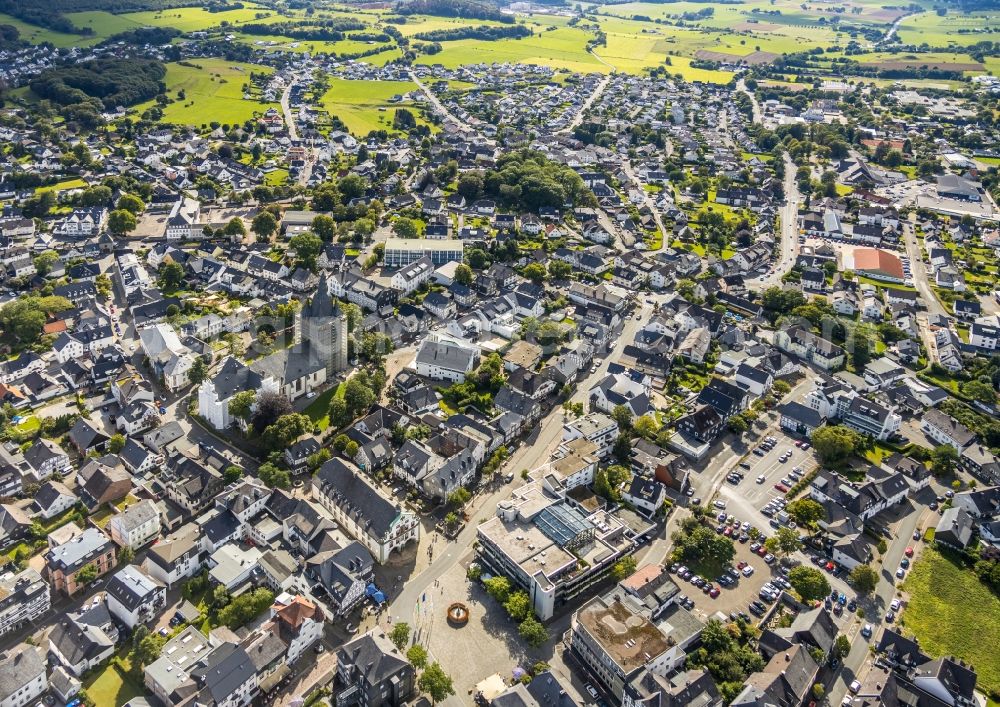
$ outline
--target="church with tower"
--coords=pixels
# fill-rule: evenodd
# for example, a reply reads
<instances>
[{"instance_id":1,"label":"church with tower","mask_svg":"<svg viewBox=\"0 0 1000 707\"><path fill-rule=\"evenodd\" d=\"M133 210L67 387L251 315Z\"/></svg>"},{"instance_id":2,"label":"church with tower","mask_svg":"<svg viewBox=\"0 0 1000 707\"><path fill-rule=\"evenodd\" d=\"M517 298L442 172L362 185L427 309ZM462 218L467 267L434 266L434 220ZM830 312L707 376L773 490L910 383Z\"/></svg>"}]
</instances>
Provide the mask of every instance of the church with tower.
<instances>
[{"instance_id":1,"label":"church with tower","mask_svg":"<svg viewBox=\"0 0 1000 707\"><path fill-rule=\"evenodd\" d=\"M289 400L294 400L322 386L348 367L348 336L346 315L332 296L327 281L323 280L312 300L304 304L295 318L293 343L291 347L281 349L251 364L249 368L264 378L269 377L278 382L278 388Z\"/></svg>"}]
</instances>

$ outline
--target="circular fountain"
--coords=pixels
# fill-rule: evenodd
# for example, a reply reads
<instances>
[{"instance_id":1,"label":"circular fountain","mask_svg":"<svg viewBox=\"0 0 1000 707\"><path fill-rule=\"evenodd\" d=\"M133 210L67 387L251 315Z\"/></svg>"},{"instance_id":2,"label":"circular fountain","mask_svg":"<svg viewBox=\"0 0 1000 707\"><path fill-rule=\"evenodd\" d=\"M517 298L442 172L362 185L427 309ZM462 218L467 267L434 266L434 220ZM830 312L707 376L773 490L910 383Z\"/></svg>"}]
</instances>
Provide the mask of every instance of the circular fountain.
<instances>
[{"instance_id":1,"label":"circular fountain","mask_svg":"<svg viewBox=\"0 0 1000 707\"><path fill-rule=\"evenodd\" d=\"M468 607L464 604L460 602L454 602L447 609L447 619L450 624L454 626L464 626L469 620L470 615Z\"/></svg>"}]
</instances>

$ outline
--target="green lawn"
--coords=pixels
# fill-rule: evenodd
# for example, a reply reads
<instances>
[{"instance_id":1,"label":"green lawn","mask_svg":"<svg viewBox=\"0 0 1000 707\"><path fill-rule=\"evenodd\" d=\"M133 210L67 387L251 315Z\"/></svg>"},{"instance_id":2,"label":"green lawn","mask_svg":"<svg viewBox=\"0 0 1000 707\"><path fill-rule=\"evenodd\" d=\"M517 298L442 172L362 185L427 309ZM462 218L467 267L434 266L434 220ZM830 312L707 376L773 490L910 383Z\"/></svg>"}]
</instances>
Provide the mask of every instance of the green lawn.
<instances>
[{"instance_id":1,"label":"green lawn","mask_svg":"<svg viewBox=\"0 0 1000 707\"><path fill-rule=\"evenodd\" d=\"M352 133L363 137L373 130L392 130L392 124L397 108L411 105L407 101L392 101L393 97L402 96L418 89L415 83L407 81L370 81L333 78L329 81L329 88L319 102L333 116L338 117Z\"/></svg>"},{"instance_id":2,"label":"green lawn","mask_svg":"<svg viewBox=\"0 0 1000 707\"><path fill-rule=\"evenodd\" d=\"M1000 598L989 590L972 572L961 567L936 550L928 548L914 567L903 585L910 598L901 620L906 634L914 634L919 638L922 649L932 656L956 656L974 664L978 677L978 687L985 692L1000 689L1000 621Z\"/></svg>"},{"instance_id":3,"label":"green lawn","mask_svg":"<svg viewBox=\"0 0 1000 707\"><path fill-rule=\"evenodd\" d=\"M39 187L35 189L36 193L51 191L57 192L78 189L84 189L88 187L88 183L79 178L72 178L49 186Z\"/></svg>"},{"instance_id":4,"label":"green lawn","mask_svg":"<svg viewBox=\"0 0 1000 707\"><path fill-rule=\"evenodd\" d=\"M330 402L335 395L342 398L346 384L342 382L337 386L331 388L317 396L303 411L320 430L326 430L330 425L329 414Z\"/></svg>"},{"instance_id":5,"label":"green lawn","mask_svg":"<svg viewBox=\"0 0 1000 707\"><path fill-rule=\"evenodd\" d=\"M243 99L243 86L250 84L250 73L271 73L274 69L264 66L227 61L220 58L198 58L188 60L189 66L168 62L166 78L167 94L174 101L163 108L163 122L199 127L214 121L224 124L242 123L257 114L261 114L278 104ZM138 114L156 103L151 101L136 107ZM184 99L178 99L177 94L182 89L185 93Z\"/></svg>"},{"instance_id":6,"label":"green lawn","mask_svg":"<svg viewBox=\"0 0 1000 707\"><path fill-rule=\"evenodd\" d=\"M143 696L145 692L142 686L137 684L115 665L108 665L102 670L88 677L84 682L84 688L91 699L100 707L119 707L134 698Z\"/></svg>"}]
</instances>

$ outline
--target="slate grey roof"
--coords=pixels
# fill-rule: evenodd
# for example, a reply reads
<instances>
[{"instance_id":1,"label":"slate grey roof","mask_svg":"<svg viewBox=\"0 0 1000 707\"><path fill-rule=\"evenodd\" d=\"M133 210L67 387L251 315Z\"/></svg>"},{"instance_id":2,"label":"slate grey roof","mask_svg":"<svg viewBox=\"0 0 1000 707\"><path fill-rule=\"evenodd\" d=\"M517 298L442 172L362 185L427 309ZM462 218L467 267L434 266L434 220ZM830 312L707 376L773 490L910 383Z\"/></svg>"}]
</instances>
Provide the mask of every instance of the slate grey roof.
<instances>
[{"instance_id":1,"label":"slate grey roof","mask_svg":"<svg viewBox=\"0 0 1000 707\"><path fill-rule=\"evenodd\" d=\"M233 357L228 357L211 381L216 391L216 395L221 402L227 400L237 393L242 391L259 389L262 383L262 379L260 374Z\"/></svg>"},{"instance_id":2,"label":"slate grey roof","mask_svg":"<svg viewBox=\"0 0 1000 707\"><path fill-rule=\"evenodd\" d=\"M322 466L313 478L313 487L319 489L323 494L336 500L337 504L352 514L361 525L367 524L369 533L377 537L385 537L400 514L401 509L371 486L342 461L338 459L331 459Z\"/></svg>"},{"instance_id":3,"label":"slate grey roof","mask_svg":"<svg viewBox=\"0 0 1000 707\"><path fill-rule=\"evenodd\" d=\"M428 339L423 342L417 354L416 362L458 371L465 371L470 369L475 357L475 351L443 342L435 342Z\"/></svg>"},{"instance_id":4,"label":"slate grey roof","mask_svg":"<svg viewBox=\"0 0 1000 707\"><path fill-rule=\"evenodd\" d=\"M161 585L144 573L137 567L133 565L128 565L115 574L109 581L106 588L106 592L130 611L136 610L162 589Z\"/></svg>"},{"instance_id":5,"label":"slate grey roof","mask_svg":"<svg viewBox=\"0 0 1000 707\"><path fill-rule=\"evenodd\" d=\"M210 653L197 668L190 672L204 688L216 703L224 702L254 675L255 670L249 656L242 647L229 643L223 643Z\"/></svg>"},{"instance_id":6,"label":"slate grey roof","mask_svg":"<svg viewBox=\"0 0 1000 707\"><path fill-rule=\"evenodd\" d=\"M26 644L19 644L6 653L0 661L0 701L5 701L39 676L44 676L46 671L46 665L39 648Z\"/></svg>"}]
</instances>

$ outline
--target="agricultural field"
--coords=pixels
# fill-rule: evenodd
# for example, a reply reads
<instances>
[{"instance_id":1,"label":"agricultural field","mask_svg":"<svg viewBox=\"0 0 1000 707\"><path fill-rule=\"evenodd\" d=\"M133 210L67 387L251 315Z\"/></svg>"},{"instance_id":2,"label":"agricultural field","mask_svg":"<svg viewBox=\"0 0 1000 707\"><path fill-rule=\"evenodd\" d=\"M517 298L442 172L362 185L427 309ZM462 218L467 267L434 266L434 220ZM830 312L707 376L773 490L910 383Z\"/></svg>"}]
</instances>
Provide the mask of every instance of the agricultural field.
<instances>
[{"instance_id":1,"label":"agricultural field","mask_svg":"<svg viewBox=\"0 0 1000 707\"><path fill-rule=\"evenodd\" d=\"M66 16L77 28L89 28L95 33L90 37L102 40L119 33L143 27L143 23L136 21L125 15L115 14L102 11L89 11L66 14Z\"/></svg>"},{"instance_id":2,"label":"agricultural field","mask_svg":"<svg viewBox=\"0 0 1000 707\"><path fill-rule=\"evenodd\" d=\"M432 65L436 63L448 68L477 63L527 63L573 70L585 73L598 72L607 73L612 69L586 50L586 44L594 35L581 29L566 27L536 33L533 37L485 42L472 39L443 42L443 51L434 55L423 55L418 58L417 63Z\"/></svg>"},{"instance_id":3,"label":"agricultural field","mask_svg":"<svg viewBox=\"0 0 1000 707\"><path fill-rule=\"evenodd\" d=\"M200 31L218 27L223 21L235 24L265 21L255 18L258 13L274 14L270 9L254 5L249 5L241 9L218 12L209 12L199 7L186 7L155 11L148 11L129 13L116 16L122 20L129 20L141 26L172 27L184 32Z\"/></svg>"},{"instance_id":4,"label":"agricultural field","mask_svg":"<svg viewBox=\"0 0 1000 707\"><path fill-rule=\"evenodd\" d=\"M337 55L346 54L352 55L372 49L379 45L370 42L347 39L337 42L314 40L299 40L280 35L254 35L239 33L234 35L237 41L261 49L278 50L296 53L308 52L312 54L324 53ZM395 48L394 44L386 43L380 45L386 51ZM368 62L369 56L362 59Z\"/></svg>"},{"instance_id":5,"label":"agricultural field","mask_svg":"<svg viewBox=\"0 0 1000 707\"><path fill-rule=\"evenodd\" d=\"M90 37L84 37L80 35L58 32L24 22L7 14L0 13L0 24L7 24L15 27L18 31L21 38L33 44L39 44L47 42L58 48L63 48L76 46L85 47L101 42L101 37L96 36Z\"/></svg>"},{"instance_id":6,"label":"agricultural field","mask_svg":"<svg viewBox=\"0 0 1000 707\"><path fill-rule=\"evenodd\" d=\"M339 79L335 78L330 80L330 86L319 102L326 111L340 119L354 135L363 136L374 130L392 130L392 123L397 108L413 105L407 101L391 102L393 96L399 96L418 90L416 84L406 81L368 81Z\"/></svg>"},{"instance_id":7,"label":"agricultural field","mask_svg":"<svg viewBox=\"0 0 1000 707\"><path fill-rule=\"evenodd\" d=\"M277 104L242 99L244 85L248 84L250 72L269 73L274 69L258 65L237 63L215 58L198 58L189 62L201 68L173 63L167 64L166 82L168 95L175 99L179 90L185 91L185 100L176 100L163 108L165 122L196 126L200 126L210 120L225 124L241 123ZM140 113L154 103L150 102L136 107L136 111Z\"/></svg>"},{"instance_id":8,"label":"agricultural field","mask_svg":"<svg viewBox=\"0 0 1000 707\"><path fill-rule=\"evenodd\" d=\"M1000 28L1000 11L965 13L954 11L949 12L944 16L939 16L936 12L928 11L908 17L901 22L898 32L900 40L905 44L921 45L926 44L932 47L967 46L982 41L995 41L995 34Z\"/></svg>"}]
</instances>

